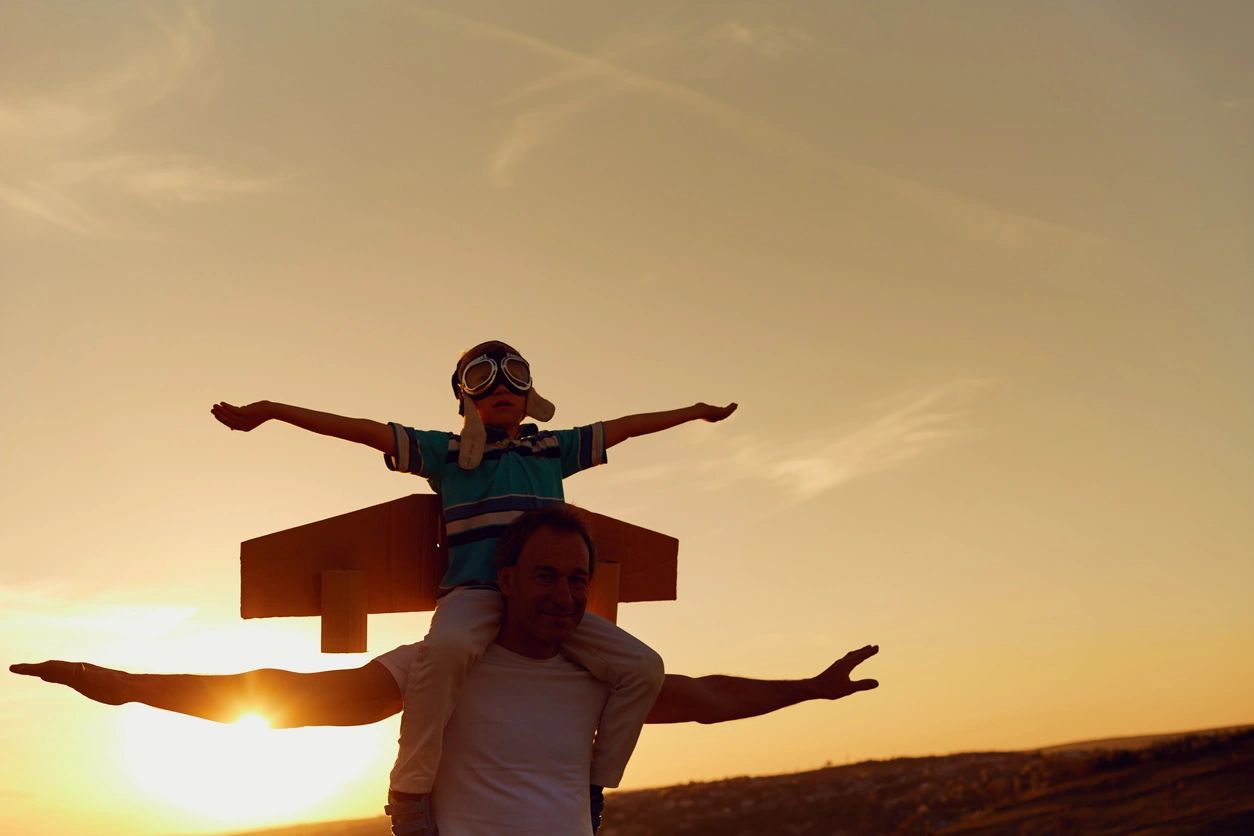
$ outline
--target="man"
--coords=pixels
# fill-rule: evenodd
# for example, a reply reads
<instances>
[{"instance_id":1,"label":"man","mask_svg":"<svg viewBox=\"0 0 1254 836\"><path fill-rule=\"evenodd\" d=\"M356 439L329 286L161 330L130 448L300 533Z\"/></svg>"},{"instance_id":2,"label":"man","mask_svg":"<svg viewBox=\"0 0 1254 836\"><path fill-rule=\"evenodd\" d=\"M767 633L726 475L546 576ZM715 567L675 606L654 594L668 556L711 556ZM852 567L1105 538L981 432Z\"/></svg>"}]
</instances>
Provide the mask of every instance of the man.
<instances>
[{"instance_id":1,"label":"man","mask_svg":"<svg viewBox=\"0 0 1254 836\"><path fill-rule=\"evenodd\" d=\"M445 751L431 796L439 832L445 836L496 836L501 833L585 836L592 832L588 801L591 742L606 696L606 686L559 653L562 643L582 618L596 555L580 519L563 506L550 506L520 517L502 540L498 573L505 609L498 638L468 676L462 696L445 732ZM358 669L302 674L272 669L220 676L132 674L84 664L55 661L9 668L14 672L69 686L92 699L109 704L134 702L223 722L232 722L245 712L263 713L275 727L366 724L400 711L413 644L390 652ZM879 650L872 645L848 654L812 680L764 681L721 676L690 678L668 674L647 722L719 722L758 715L809 699L834 699L878 686L874 680L849 681L852 669ZM429 807L411 807L395 795L390 799L395 833L430 830Z\"/></svg>"}]
</instances>

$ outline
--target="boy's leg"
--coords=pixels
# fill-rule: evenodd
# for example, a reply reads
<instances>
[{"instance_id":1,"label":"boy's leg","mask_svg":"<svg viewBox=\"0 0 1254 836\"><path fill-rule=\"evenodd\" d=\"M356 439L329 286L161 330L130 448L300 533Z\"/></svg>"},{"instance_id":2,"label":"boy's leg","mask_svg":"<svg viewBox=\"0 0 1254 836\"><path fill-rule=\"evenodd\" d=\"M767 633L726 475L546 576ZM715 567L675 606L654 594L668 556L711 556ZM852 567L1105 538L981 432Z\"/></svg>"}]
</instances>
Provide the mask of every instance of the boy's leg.
<instances>
[{"instance_id":1,"label":"boy's leg","mask_svg":"<svg viewBox=\"0 0 1254 836\"><path fill-rule=\"evenodd\" d=\"M665 671L661 657L646 645L605 619L592 614L585 614L578 627L563 645L562 654L583 666L598 679L610 685L611 691L601 717L594 744L590 783L602 787L617 787L637 742L646 716L652 707L662 686Z\"/></svg>"},{"instance_id":2,"label":"boy's leg","mask_svg":"<svg viewBox=\"0 0 1254 836\"><path fill-rule=\"evenodd\" d=\"M457 589L444 596L438 604L427 636L419 645L407 677L397 760L391 773L390 788L403 794L423 794L431 792L441 755L444 729L459 697L468 670L481 656L498 631L502 607L499 591L490 589Z\"/></svg>"}]
</instances>

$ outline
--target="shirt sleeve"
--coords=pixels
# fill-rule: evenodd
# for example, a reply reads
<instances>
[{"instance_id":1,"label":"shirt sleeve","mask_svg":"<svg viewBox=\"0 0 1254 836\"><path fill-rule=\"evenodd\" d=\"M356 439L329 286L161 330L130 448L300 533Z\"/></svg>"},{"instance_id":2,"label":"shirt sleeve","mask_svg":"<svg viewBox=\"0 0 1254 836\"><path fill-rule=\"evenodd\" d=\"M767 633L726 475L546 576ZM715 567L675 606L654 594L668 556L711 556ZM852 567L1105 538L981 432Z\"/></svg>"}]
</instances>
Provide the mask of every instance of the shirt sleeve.
<instances>
[{"instance_id":1,"label":"shirt sleeve","mask_svg":"<svg viewBox=\"0 0 1254 836\"><path fill-rule=\"evenodd\" d=\"M408 672L410 667L417 655L419 642L395 648L377 657L373 660L384 666L395 679L402 694L406 691Z\"/></svg>"},{"instance_id":2,"label":"shirt sleeve","mask_svg":"<svg viewBox=\"0 0 1254 836\"><path fill-rule=\"evenodd\" d=\"M558 441L562 470L562 477L566 478L578 472L607 462L607 456L602 422L598 422L590 425L569 430L555 431L554 435Z\"/></svg>"},{"instance_id":3,"label":"shirt sleeve","mask_svg":"<svg viewBox=\"0 0 1254 836\"><path fill-rule=\"evenodd\" d=\"M389 423L394 435L397 452L395 456L384 454L385 465L392 471L413 474L439 482L445 466L451 435L447 432L417 430L393 422Z\"/></svg>"}]
</instances>

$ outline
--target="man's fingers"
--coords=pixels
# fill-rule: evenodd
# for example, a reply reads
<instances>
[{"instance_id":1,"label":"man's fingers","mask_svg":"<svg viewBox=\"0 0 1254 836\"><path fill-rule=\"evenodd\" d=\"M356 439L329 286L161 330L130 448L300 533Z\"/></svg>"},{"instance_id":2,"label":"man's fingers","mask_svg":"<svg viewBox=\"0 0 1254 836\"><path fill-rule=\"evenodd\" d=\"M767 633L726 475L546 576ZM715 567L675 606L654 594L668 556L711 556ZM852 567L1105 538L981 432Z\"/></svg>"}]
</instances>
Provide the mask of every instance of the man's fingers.
<instances>
[{"instance_id":1,"label":"man's fingers","mask_svg":"<svg viewBox=\"0 0 1254 836\"><path fill-rule=\"evenodd\" d=\"M57 661L48 661L41 663L21 663L10 665L9 670L16 674L37 677L49 682L68 683L76 663Z\"/></svg>"},{"instance_id":2,"label":"man's fingers","mask_svg":"<svg viewBox=\"0 0 1254 836\"><path fill-rule=\"evenodd\" d=\"M877 688L879 684L877 680L871 679L864 679L862 680L853 681L849 684L853 692L869 690Z\"/></svg>"},{"instance_id":3,"label":"man's fingers","mask_svg":"<svg viewBox=\"0 0 1254 836\"><path fill-rule=\"evenodd\" d=\"M867 645L862 648L849 652L836 663L840 667L846 671L850 671L855 667L878 653L879 647L875 645Z\"/></svg>"}]
</instances>

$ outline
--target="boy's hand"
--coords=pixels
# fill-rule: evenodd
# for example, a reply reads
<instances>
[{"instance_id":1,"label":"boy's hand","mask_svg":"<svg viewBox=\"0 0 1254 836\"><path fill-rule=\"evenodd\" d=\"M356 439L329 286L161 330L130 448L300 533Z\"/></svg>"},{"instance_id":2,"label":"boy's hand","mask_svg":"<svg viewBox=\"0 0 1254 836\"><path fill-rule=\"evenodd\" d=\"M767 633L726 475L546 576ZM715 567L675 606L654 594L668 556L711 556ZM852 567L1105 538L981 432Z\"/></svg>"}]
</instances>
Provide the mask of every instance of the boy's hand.
<instances>
[{"instance_id":1,"label":"boy's hand","mask_svg":"<svg viewBox=\"0 0 1254 836\"><path fill-rule=\"evenodd\" d=\"M210 411L217 420L232 430L250 431L266 421L273 417L270 408L271 404L267 400L242 406L234 406L224 402L216 403Z\"/></svg>"},{"instance_id":2,"label":"boy's hand","mask_svg":"<svg viewBox=\"0 0 1254 836\"><path fill-rule=\"evenodd\" d=\"M715 422L722 421L733 413L738 407L738 403L733 403L720 407L701 403L697 405L700 411L700 418L708 422Z\"/></svg>"}]
</instances>

